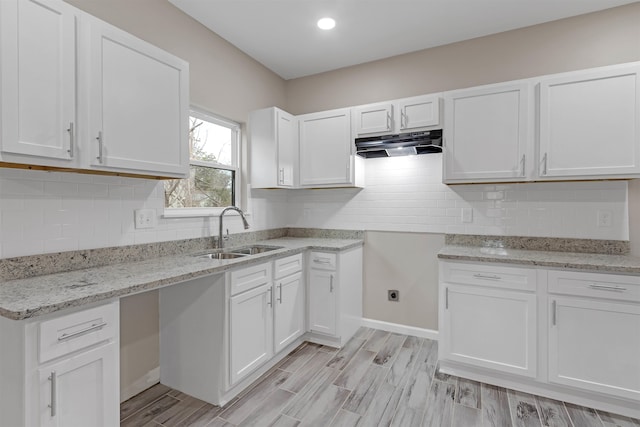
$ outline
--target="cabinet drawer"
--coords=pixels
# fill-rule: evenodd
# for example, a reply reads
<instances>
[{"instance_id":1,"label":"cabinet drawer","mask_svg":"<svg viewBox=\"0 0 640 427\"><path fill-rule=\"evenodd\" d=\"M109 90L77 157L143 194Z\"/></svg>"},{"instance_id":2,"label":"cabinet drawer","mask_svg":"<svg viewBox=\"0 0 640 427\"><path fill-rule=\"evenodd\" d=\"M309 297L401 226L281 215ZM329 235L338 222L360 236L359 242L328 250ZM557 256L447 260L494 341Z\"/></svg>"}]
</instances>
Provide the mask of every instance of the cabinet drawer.
<instances>
[{"instance_id":1,"label":"cabinet drawer","mask_svg":"<svg viewBox=\"0 0 640 427\"><path fill-rule=\"evenodd\" d=\"M302 254L299 254L275 260L274 265L274 275L275 279L283 278L284 277L293 274L302 270Z\"/></svg>"},{"instance_id":2,"label":"cabinet drawer","mask_svg":"<svg viewBox=\"0 0 640 427\"><path fill-rule=\"evenodd\" d=\"M119 304L117 302L65 315L41 322L39 326L39 361L42 363L91 346L104 341L117 339L118 331Z\"/></svg>"},{"instance_id":3,"label":"cabinet drawer","mask_svg":"<svg viewBox=\"0 0 640 427\"><path fill-rule=\"evenodd\" d=\"M548 273L548 289L550 293L592 297L627 301L632 302L640 302L640 277L608 274L550 270Z\"/></svg>"},{"instance_id":4,"label":"cabinet drawer","mask_svg":"<svg viewBox=\"0 0 640 427\"><path fill-rule=\"evenodd\" d=\"M317 269L336 270L336 260L337 258L335 253L315 252L311 252L310 258L310 262L311 268Z\"/></svg>"},{"instance_id":5,"label":"cabinet drawer","mask_svg":"<svg viewBox=\"0 0 640 427\"><path fill-rule=\"evenodd\" d=\"M230 273L230 288L231 296L249 290L261 285L271 282L272 276L271 263L265 263L237 270Z\"/></svg>"},{"instance_id":6,"label":"cabinet drawer","mask_svg":"<svg viewBox=\"0 0 640 427\"><path fill-rule=\"evenodd\" d=\"M448 283L454 283L470 285L476 285L501 288L505 288L515 290L536 291L536 270L528 268L509 267L492 264L483 265L445 262L443 264L443 280Z\"/></svg>"}]
</instances>

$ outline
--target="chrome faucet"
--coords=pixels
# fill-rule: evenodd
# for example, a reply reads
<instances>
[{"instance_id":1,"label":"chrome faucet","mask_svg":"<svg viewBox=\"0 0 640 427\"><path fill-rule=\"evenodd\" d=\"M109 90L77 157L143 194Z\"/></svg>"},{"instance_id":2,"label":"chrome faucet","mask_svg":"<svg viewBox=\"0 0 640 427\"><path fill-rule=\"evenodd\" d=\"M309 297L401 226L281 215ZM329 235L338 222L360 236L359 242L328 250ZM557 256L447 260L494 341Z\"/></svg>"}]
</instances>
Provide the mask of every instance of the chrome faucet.
<instances>
[{"instance_id":1,"label":"chrome faucet","mask_svg":"<svg viewBox=\"0 0 640 427\"><path fill-rule=\"evenodd\" d=\"M244 228L245 230L249 228L249 224L246 219L242 210L234 206L230 206L223 209L219 216L219 229L218 248L221 249L224 247L223 228L223 217L226 212L231 210L235 211L239 213L243 222Z\"/></svg>"}]
</instances>

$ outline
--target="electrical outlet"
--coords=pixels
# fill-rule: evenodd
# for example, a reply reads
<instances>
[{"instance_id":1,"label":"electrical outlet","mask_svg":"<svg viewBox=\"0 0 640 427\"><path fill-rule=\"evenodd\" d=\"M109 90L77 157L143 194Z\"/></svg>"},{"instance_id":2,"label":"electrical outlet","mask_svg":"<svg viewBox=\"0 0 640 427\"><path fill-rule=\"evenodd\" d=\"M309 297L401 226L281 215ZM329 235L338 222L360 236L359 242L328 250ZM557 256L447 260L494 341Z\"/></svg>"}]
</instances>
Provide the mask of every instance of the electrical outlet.
<instances>
[{"instance_id":1,"label":"electrical outlet","mask_svg":"<svg viewBox=\"0 0 640 427\"><path fill-rule=\"evenodd\" d=\"M391 301L395 302L399 301L399 290L388 290L388 300Z\"/></svg>"},{"instance_id":2,"label":"electrical outlet","mask_svg":"<svg viewBox=\"0 0 640 427\"><path fill-rule=\"evenodd\" d=\"M462 208L461 211L462 211L461 215L463 224L464 223L469 223L473 222L473 209L471 208Z\"/></svg>"},{"instance_id":3,"label":"electrical outlet","mask_svg":"<svg viewBox=\"0 0 640 427\"><path fill-rule=\"evenodd\" d=\"M156 211L153 209L139 209L134 211L134 216L135 228L137 229L154 228L156 225Z\"/></svg>"},{"instance_id":4,"label":"electrical outlet","mask_svg":"<svg viewBox=\"0 0 640 427\"><path fill-rule=\"evenodd\" d=\"M611 227L612 225L612 212L609 210L598 210L597 213L597 226L600 227Z\"/></svg>"}]
</instances>

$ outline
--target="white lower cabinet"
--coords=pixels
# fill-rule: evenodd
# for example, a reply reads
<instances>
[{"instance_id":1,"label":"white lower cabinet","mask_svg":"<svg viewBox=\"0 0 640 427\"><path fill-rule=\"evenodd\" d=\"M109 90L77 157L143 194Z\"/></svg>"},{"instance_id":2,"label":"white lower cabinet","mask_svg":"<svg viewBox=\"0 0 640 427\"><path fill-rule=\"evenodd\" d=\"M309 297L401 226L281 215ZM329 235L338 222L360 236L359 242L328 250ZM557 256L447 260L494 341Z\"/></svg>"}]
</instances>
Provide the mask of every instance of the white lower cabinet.
<instances>
[{"instance_id":1,"label":"white lower cabinet","mask_svg":"<svg viewBox=\"0 0 640 427\"><path fill-rule=\"evenodd\" d=\"M440 309L439 352L441 368L444 372L629 416L640 418L640 276L561 270L536 269L489 263L471 263L447 260L440 260Z\"/></svg>"},{"instance_id":2,"label":"white lower cabinet","mask_svg":"<svg viewBox=\"0 0 640 427\"><path fill-rule=\"evenodd\" d=\"M311 341L329 345L342 346L349 340L360 326L362 317L362 248L358 247L337 253L321 252L314 251L309 254L308 321L309 337Z\"/></svg>"},{"instance_id":3,"label":"white lower cabinet","mask_svg":"<svg viewBox=\"0 0 640 427\"><path fill-rule=\"evenodd\" d=\"M630 399L640 402L640 277L561 271L548 271L549 291L549 381L555 383Z\"/></svg>"},{"instance_id":4,"label":"white lower cabinet","mask_svg":"<svg viewBox=\"0 0 640 427\"><path fill-rule=\"evenodd\" d=\"M4 339L10 339L17 345L0 347L0 423L4 426L108 427L119 425L119 302L115 301L101 306L61 314L56 313L37 320L16 321L0 318L0 335Z\"/></svg>"},{"instance_id":5,"label":"white lower cabinet","mask_svg":"<svg viewBox=\"0 0 640 427\"><path fill-rule=\"evenodd\" d=\"M119 347L117 343L111 343L86 352L60 361L39 369L39 400L38 409L41 426L61 427L84 426L106 427L118 425L119 421L119 406L118 371Z\"/></svg>"},{"instance_id":6,"label":"white lower cabinet","mask_svg":"<svg viewBox=\"0 0 640 427\"><path fill-rule=\"evenodd\" d=\"M337 299L335 285L336 272L311 269L309 275L309 327L310 331L331 335L336 335L336 311Z\"/></svg>"},{"instance_id":7,"label":"white lower cabinet","mask_svg":"<svg viewBox=\"0 0 640 427\"><path fill-rule=\"evenodd\" d=\"M486 287L451 285L446 288L445 314L443 320L447 336L442 348L444 357L448 359L505 372L534 377L536 373L536 297L534 293L511 291Z\"/></svg>"},{"instance_id":8,"label":"white lower cabinet","mask_svg":"<svg viewBox=\"0 0 640 427\"><path fill-rule=\"evenodd\" d=\"M445 264L441 270L442 283L441 288L443 300L440 313L442 321L440 332L443 337L439 349L441 358L509 373L532 377L536 375L537 328L536 319L536 277L535 270L470 264Z\"/></svg>"},{"instance_id":9,"label":"white lower cabinet","mask_svg":"<svg viewBox=\"0 0 640 427\"><path fill-rule=\"evenodd\" d=\"M230 384L232 385L272 357L273 351L272 341L273 337L272 308L273 304L271 283L267 283L256 288L230 298L229 307L229 364Z\"/></svg>"},{"instance_id":10,"label":"white lower cabinet","mask_svg":"<svg viewBox=\"0 0 640 427\"><path fill-rule=\"evenodd\" d=\"M274 285L275 300L274 305L274 352L278 353L299 337L305 333L304 320L305 307L304 300L304 282L302 272L298 271L292 275L281 279L277 279Z\"/></svg>"}]
</instances>

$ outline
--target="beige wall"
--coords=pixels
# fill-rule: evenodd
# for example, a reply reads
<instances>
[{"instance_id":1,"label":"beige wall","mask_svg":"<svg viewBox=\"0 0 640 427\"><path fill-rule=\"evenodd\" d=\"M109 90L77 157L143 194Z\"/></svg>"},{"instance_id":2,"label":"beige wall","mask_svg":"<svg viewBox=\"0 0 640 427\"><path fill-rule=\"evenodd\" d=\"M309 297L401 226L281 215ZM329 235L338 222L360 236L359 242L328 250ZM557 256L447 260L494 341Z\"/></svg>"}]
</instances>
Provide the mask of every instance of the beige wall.
<instances>
[{"instance_id":1,"label":"beige wall","mask_svg":"<svg viewBox=\"0 0 640 427\"><path fill-rule=\"evenodd\" d=\"M544 24L452 44L334 71L288 81L286 86L288 111L294 114L298 114L436 92L603 65L640 60L640 2L630 5Z\"/></svg>"},{"instance_id":2,"label":"beige wall","mask_svg":"<svg viewBox=\"0 0 640 427\"><path fill-rule=\"evenodd\" d=\"M440 234L384 232L368 231L365 236L364 265L365 263L363 305L364 317L377 320L434 330L438 330L438 272L437 253L444 244L444 236ZM392 289L400 291L399 302L388 302L387 291Z\"/></svg>"}]
</instances>

